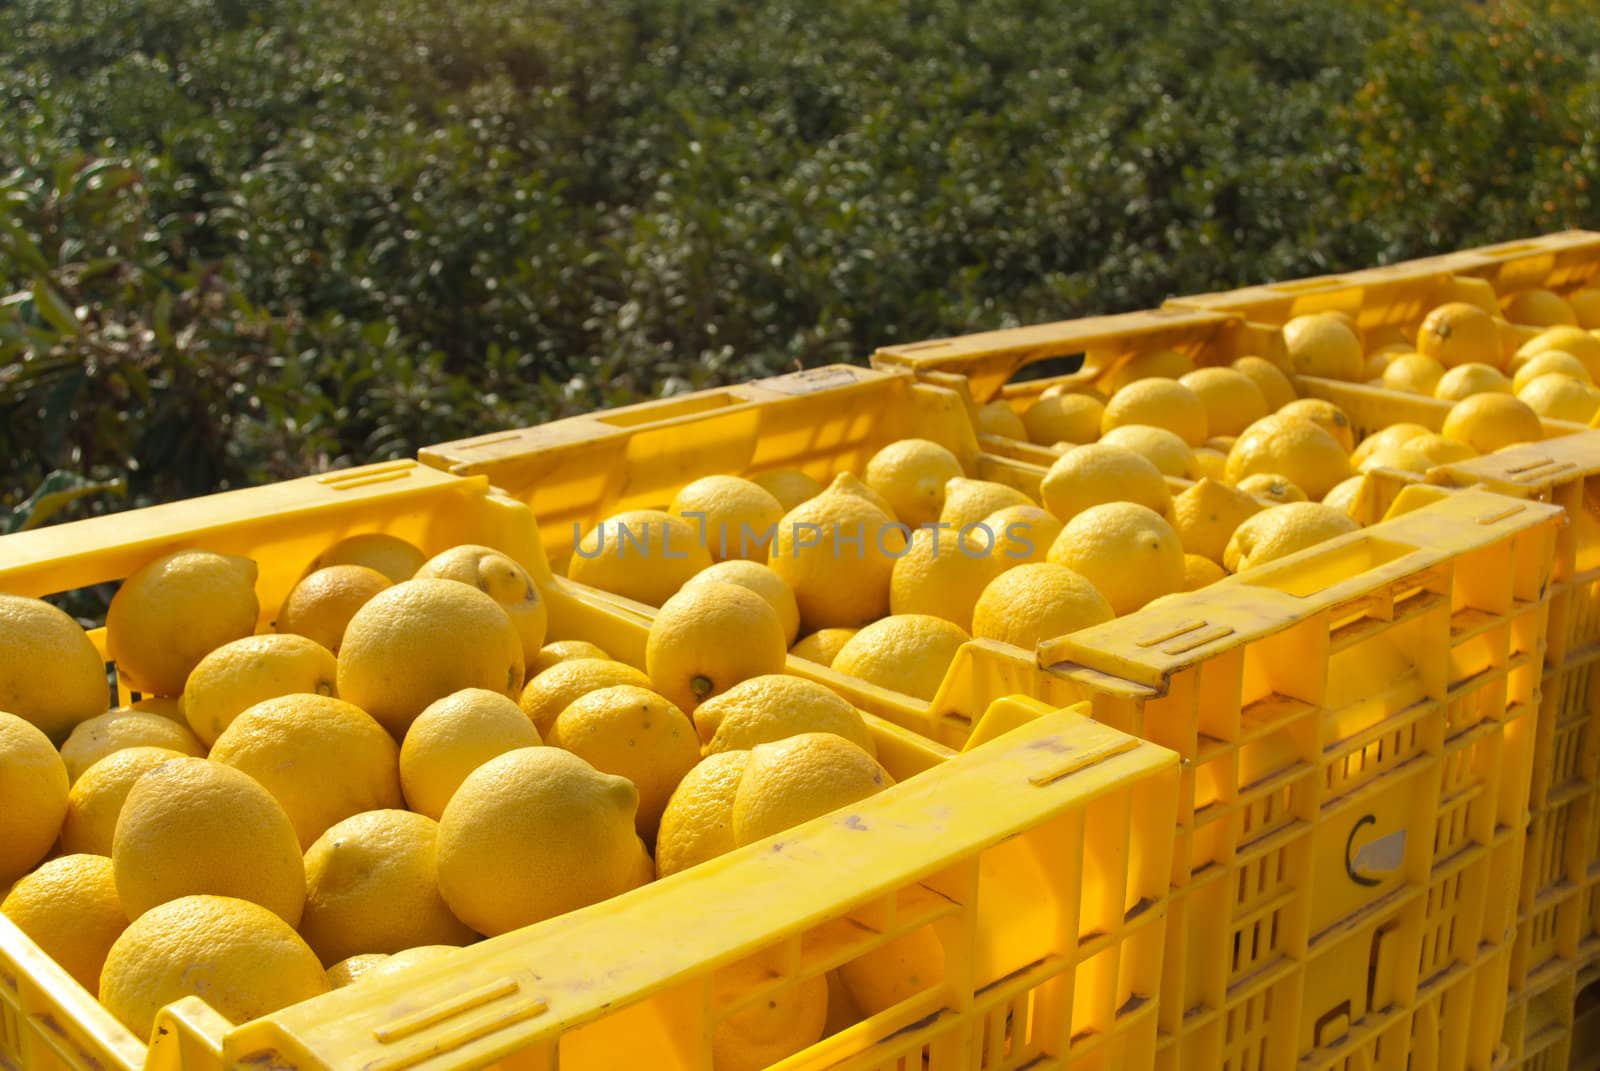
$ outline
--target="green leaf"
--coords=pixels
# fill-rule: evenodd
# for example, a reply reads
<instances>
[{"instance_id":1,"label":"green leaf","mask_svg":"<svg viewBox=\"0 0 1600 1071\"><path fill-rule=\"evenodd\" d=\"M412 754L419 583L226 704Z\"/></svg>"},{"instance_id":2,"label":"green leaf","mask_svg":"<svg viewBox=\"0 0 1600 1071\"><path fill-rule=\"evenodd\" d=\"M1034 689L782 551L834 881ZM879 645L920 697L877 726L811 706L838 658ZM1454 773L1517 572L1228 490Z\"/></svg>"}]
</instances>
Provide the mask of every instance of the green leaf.
<instances>
[{"instance_id":1,"label":"green leaf","mask_svg":"<svg viewBox=\"0 0 1600 1071\"><path fill-rule=\"evenodd\" d=\"M32 291L35 304L42 318L63 335L75 335L80 331L81 326L72 307L50 283L46 278L40 276L35 278Z\"/></svg>"},{"instance_id":2,"label":"green leaf","mask_svg":"<svg viewBox=\"0 0 1600 1071\"><path fill-rule=\"evenodd\" d=\"M48 474L31 495L14 510L0 514L0 532L8 533L24 531L43 525L53 516L77 500L91 495L106 494L125 495L127 490L126 480L121 478L108 481L90 481L76 474L59 470L55 470Z\"/></svg>"}]
</instances>

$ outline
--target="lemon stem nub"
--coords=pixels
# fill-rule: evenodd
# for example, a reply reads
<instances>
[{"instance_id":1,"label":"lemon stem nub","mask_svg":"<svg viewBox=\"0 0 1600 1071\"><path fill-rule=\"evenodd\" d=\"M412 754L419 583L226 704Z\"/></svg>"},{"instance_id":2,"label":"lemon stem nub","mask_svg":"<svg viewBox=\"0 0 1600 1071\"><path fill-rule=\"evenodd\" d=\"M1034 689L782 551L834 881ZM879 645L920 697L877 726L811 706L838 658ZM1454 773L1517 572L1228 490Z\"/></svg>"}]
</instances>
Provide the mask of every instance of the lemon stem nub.
<instances>
[{"instance_id":1,"label":"lemon stem nub","mask_svg":"<svg viewBox=\"0 0 1600 1071\"><path fill-rule=\"evenodd\" d=\"M698 675L691 679L690 685L693 692L697 699L703 699L711 693L713 689L713 682L707 677L702 675Z\"/></svg>"}]
</instances>

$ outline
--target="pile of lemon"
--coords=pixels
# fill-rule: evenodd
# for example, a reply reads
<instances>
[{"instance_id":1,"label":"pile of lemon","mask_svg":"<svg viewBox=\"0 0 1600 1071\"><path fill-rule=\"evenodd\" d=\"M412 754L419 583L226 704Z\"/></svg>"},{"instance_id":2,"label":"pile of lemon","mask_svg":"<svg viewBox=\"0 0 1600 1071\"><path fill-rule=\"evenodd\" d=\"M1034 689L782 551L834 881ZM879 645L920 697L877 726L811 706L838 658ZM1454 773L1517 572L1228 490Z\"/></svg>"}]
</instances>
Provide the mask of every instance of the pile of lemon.
<instances>
[{"instance_id":1,"label":"pile of lemon","mask_svg":"<svg viewBox=\"0 0 1600 1071\"><path fill-rule=\"evenodd\" d=\"M105 662L76 621L43 600L0 595L0 910L142 1039L167 1003L196 994L237 1024L344 985L359 985L473 942L615 896L868 797L892 784L863 714L825 686L779 675L785 645L773 612L735 561L695 579L652 633L648 674L583 641L551 639L544 597L521 564L488 546L456 546L430 559L402 539L375 533L344 540L311 564L262 633L255 561L195 549L151 561L121 585L108 611L105 644L124 686L150 698L110 711ZM728 1017L714 1032L717 1068L765 1067L903 991L909 969L934 982L926 961L879 955ZM767 628L779 656L755 667L726 651ZM716 982L721 1002L760 980L725 972Z\"/></svg>"}]
</instances>

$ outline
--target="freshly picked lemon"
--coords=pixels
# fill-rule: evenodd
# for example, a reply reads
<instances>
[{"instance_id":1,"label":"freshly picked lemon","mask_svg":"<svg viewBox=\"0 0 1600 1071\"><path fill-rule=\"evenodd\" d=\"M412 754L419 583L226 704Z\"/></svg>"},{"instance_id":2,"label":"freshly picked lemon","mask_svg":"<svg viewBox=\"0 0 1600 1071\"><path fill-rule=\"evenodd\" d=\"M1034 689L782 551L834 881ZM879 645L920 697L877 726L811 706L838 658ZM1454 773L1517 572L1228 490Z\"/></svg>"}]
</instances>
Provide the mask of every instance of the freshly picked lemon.
<instances>
[{"instance_id":1,"label":"freshly picked lemon","mask_svg":"<svg viewBox=\"0 0 1600 1071\"><path fill-rule=\"evenodd\" d=\"M472 586L492 597L507 613L521 638L525 665L536 659L544 644L548 625L548 609L539 589L527 571L516 561L497 550L479 545L460 545L445 551L426 562L416 573L416 577L454 580Z\"/></svg>"},{"instance_id":2,"label":"freshly picked lemon","mask_svg":"<svg viewBox=\"0 0 1600 1071\"><path fill-rule=\"evenodd\" d=\"M258 570L253 560L193 550L172 553L149 563L125 580L112 600L107 613L106 636L108 652L127 684L136 691L169 696L182 694L190 672L210 651L254 632L260 613L254 588Z\"/></svg>"},{"instance_id":3,"label":"freshly picked lemon","mask_svg":"<svg viewBox=\"0 0 1600 1071\"><path fill-rule=\"evenodd\" d=\"M77 724L105 712L111 704L105 663L82 628L64 612L44 601L0 592L0 709L34 724L57 745L65 740Z\"/></svg>"}]
</instances>

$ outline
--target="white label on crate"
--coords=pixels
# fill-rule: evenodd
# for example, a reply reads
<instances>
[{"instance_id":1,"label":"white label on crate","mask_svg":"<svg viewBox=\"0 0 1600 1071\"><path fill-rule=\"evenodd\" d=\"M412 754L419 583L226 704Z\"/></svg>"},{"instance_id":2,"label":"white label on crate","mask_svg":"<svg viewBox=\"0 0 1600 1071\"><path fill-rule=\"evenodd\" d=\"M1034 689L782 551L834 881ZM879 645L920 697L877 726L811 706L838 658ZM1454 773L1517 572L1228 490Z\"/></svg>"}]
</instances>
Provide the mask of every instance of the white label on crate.
<instances>
[{"instance_id":1,"label":"white label on crate","mask_svg":"<svg viewBox=\"0 0 1600 1071\"><path fill-rule=\"evenodd\" d=\"M1406 841L1406 830L1402 829L1370 841L1352 852L1356 833L1364 826L1376 820L1370 814L1358 822L1352 831L1347 847L1346 865L1349 877L1358 884L1368 886L1378 885L1381 879L1399 871L1403 866Z\"/></svg>"}]
</instances>

